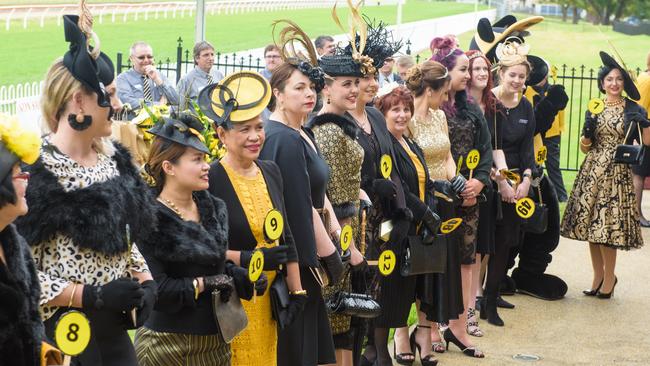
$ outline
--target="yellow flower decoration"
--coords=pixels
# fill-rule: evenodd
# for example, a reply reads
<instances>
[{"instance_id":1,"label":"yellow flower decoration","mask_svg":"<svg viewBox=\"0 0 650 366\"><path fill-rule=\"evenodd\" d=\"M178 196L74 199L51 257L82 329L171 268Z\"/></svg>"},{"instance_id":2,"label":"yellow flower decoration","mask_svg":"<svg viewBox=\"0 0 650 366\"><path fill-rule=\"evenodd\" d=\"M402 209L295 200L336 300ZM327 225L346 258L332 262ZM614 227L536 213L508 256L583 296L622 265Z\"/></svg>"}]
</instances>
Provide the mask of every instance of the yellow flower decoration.
<instances>
[{"instance_id":1,"label":"yellow flower decoration","mask_svg":"<svg viewBox=\"0 0 650 366\"><path fill-rule=\"evenodd\" d=\"M20 160L27 164L32 164L39 158L41 143L41 138L38 131L25 128L15 116L11 116L4 114L0 114L0 140L4 143L8 150L15 154Z\"/></svg>"}]
</instances>

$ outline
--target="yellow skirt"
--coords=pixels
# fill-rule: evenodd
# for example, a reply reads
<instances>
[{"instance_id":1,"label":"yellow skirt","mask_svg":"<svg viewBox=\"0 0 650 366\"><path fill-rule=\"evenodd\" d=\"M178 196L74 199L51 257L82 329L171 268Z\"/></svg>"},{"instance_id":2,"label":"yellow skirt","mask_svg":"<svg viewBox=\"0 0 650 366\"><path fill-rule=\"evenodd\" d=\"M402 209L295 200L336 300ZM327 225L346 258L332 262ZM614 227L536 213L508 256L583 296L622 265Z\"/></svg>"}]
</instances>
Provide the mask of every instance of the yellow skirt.
<instances>
[{"instance_id":1,"label":"yellow skirt","mask_svg":"<svg viewBox=\"0 0 650 366\"><path fill-rule=\"evenodd\" d=\"M257 296L255 302L251 301L242 300L242 304L248 316L248 326L235 338L231 344L233 366L277 366L277 326L275 321L272 317L270 296L268 287L263 296ZM265 271L270 286L276 275L276 271Z\"/></svg>"}]
</instances>

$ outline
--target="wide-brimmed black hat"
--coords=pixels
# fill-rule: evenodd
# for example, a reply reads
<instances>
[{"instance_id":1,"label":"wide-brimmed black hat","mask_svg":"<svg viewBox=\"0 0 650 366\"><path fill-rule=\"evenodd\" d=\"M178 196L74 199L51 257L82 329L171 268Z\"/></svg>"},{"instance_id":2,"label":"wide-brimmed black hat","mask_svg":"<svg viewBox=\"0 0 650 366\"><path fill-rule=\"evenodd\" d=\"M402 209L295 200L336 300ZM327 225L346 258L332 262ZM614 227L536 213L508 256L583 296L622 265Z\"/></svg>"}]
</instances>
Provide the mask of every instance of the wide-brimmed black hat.
<instances>
[{"instance_id":1,"label":"wide-brimmed black hat","mask_svg":"<svg viewBox=\"0 0 650 366\"><path fill-rule=\"evenodd\" d=\"M540 83L547 76L549 72L549 68L548 64L545 60L540 57L532 55L528 55L527 58L528 61L531 66L531 70L525 85L534 86Z\"/></svg>"},{"instance_id":2,"label":"wide-brimmed black hat","mask_svg":"<svg viewBox=\"0 0 650 366\"><path fill-rule=\"evenodd\" d=\"M599 55L604 66L619 69L622 75L624 82L624 89L628 97L633 100L639 100L640 96L639 92L632 78L627 70L623 67L611 56L605 52L600 51Z\"/></svg>"},{"instance_id":3,"label":"wide-brimmed black hat","mask_svg":"<svg viewBox=\"0 0 650 366\"><path fill-rule=\"evenodd\" d=\"M211 154L203 141L203 137L200 133L205 129L198 117L188 112L182 112L177 115L169 117L163 117L163 122L157 124L152 128L147 131L156 136L166 139L184 146L193 148L207 154Z\"/></svg>"},{"instance_id":4,"label":"wide-brimmed black hat","mask_svg":"<svg viewBox=\"0 0 650 366\"><path fill-rule=\"evenodd\" d=\"M261 115L271 99L271 87L267 80L259 73L252 71L240 71L227 76L217 84L209 85L200 92L198 98L198 104L202 112L211 119L219 126L223 126L229 128L234 123L239 123L244 122Z\"/></svg>"},{"instance_id":5,"label":"wide-brimmed black hat","mask_svg":"<svg viewBox=\"0 0 650 366\"><path fill-rule=\"evenodd\" d=\"M112 62L106 54L100 52L97 60L91 55L87 46L87 37L78 25L79 17L75 15L63 15L64 25L65 40L70 43L69 49L65 54L63 58L63 64L72 74L79 81L98 95L98 105L105 107L110 106L110 99L105 90L105 86L111 83L114 78L114 67Z\"/></svg>"},{"instance_id":6,"label":"wide-brimmed black hat","mask_svg":"<svg viewBox=\"0 0 650 366\"><path fill-rule=\"evenodd\" d=\"M325 74L332 77L342 76L353 77L363 77L364 75L361 70L361 65L353 59L351 55L343 54L337 54L339 55L324 56L319 59L319 65Z\"/></svg>"}]
</instances>

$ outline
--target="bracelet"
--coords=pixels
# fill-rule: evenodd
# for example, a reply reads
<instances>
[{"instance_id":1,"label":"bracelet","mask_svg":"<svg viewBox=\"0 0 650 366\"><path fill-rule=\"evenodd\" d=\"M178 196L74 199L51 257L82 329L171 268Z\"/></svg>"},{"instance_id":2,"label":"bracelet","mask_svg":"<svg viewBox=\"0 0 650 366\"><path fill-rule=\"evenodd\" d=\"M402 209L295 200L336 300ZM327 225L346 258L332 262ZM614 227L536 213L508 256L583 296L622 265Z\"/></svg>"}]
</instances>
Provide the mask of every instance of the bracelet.
<instances>
[{"instance_id":1,"label":"bracelet","mask_svg":"<svg viewBox=\"0 0 650 366\"><path fill-rule=\"evenodd\" d=\"M289 294L292 295L307 296L307 291L303 289L304 290L289 291Z\"/></svg>"},{"instance_id":2,"label":"bracelet","mask_svg":"<svg viewBox=\"0 0 650 366\"><path fill-rule=\"evenodd\" d=\"M194 289L194 299L197 300L199 296L199 283L198 278L194 278L192 282Z\"/></svg>"},{"instance_id":3,"label":"bracelet","mask_svg":"<svg viewBox=\"0 0 650 366\"><path fill-rule=\"evenodd\" d=\"M582 136L579 140L580 145L584 147L591 147L593 143L593 142L588 143L590 144L586 144L583 142L583 138Z\"/></svg>"},{"instance_id":4,"label":"bracelet","mask_svg":"<svg viewBox=\"0 0 650 366\"><path fill-rule=\"evenodd\" d=\"M77 286L77 283L73 283L73 287L71 295L69 300L68 307L68 308L72 307L73 301Z\"/></svg>"}]
</instances>

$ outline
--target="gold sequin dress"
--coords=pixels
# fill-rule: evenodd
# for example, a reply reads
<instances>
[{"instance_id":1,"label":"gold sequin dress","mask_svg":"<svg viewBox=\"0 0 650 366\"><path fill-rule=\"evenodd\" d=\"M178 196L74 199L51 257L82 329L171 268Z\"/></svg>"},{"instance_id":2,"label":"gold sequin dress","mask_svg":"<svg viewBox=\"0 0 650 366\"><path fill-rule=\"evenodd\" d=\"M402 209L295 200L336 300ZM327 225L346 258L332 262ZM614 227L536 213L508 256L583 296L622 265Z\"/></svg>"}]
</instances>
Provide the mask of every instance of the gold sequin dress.
<instances>
[{"instance_id":1,"label":"gold sequin dress","mask_svg":"<svg viewBox=\"0 0 650 366\"><path fill-rule=\"evenodd\" d=\"M272 319L270 295L268 289L263 296L256 296L255 302L242 299L242 304L248 316L248 326L231 342L232 352L232 366L256 366L267 365L272 366L277 365L277 323ZM255 177L246 177L237 173L227 164L222 164L229 178L246 215L251 230L258 244L256 248L276 246L277 242L270 244L266 242L263 229L264 220L267 214L273 207L263 175L259 170ZM274 281L276 271L265 271L269 284Z\"/></svg>"},{"instance_id":2,"label":"gold sequin dress","mask_svg":"<svg viewBox=\"0 0 650 366\"><path fill-rule=\"evenodd\" d=\"M451 148L450 142L447 131L447 123L444 111L429 109L428 119L420 120L414 116L409 123L409 131L412 138L423 151L427 166L431 179L435 180L448 179L446 169L445 163Z\"/></svg>"},{"instance_id":3,"label":"gold sequin dress","mask_svg":"<svg viewBox=\"0 0 650 366\"><path fill-rule=\"evenodd\" d=\"M568 238L625 250L640 248L643 244L639 222L631 170L628 165L614 163L613 157L617 144L623 143L625 136L623 114L624 106L607 107L597 118L596 137L581 166L566 207L561 226L561 235Z\"/></svg>"}]
</instances>

